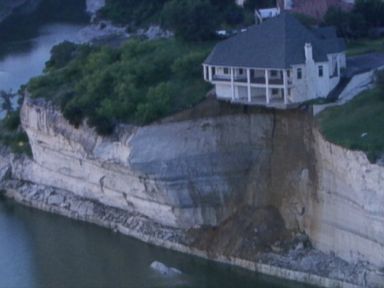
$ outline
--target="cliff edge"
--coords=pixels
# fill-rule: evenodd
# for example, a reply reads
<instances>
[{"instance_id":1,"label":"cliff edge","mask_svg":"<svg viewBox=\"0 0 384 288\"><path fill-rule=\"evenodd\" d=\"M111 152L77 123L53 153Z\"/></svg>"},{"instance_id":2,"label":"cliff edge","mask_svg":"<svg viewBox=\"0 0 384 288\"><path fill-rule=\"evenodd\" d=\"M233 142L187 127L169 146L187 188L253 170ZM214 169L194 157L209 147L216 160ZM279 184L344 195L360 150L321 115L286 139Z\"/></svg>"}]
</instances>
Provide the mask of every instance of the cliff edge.
<instances>
[{"instance_id":1,"label":"cliff edge","mask_svg":"<svg viewBox=\"0 0 384 288\"><path fill-rule=\"evenodd\" d=\"M384 167L371 164L363 153L349 151L329 143L323 139L309 115L301 111L275 111L236 107L210 100L202 104L204 113L197 108L154 124L142 127L121 125L112 137L100 137L85 125L76 130L62 116L54 106L43 100L26 99L22 107L21 118L23 127L28 134L34 159L16 158L12 160L12 178L5 184L9 195L27 204L63 214L73 217L77 206L83 207L80 219L89 220L88 210L102 220L92 221L106 226L106 213L101 207L109 207L113 210L110 227L155 244L266 273L328 287L383 287L384 243ZM75 204L73 199L84 199L88 208Z\"/></svg>"}]
</instances>

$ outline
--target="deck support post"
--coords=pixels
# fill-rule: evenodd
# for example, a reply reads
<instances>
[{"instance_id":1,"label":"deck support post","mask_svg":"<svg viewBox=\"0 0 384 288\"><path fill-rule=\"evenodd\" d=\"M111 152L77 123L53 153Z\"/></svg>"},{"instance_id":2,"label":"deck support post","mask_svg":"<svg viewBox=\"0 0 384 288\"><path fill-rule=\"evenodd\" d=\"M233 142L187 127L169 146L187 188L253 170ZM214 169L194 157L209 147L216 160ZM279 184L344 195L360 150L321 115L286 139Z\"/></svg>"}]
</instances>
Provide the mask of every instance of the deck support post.
<instances>
[{"instance_id":1,"label":"deck support post","mask_svg":"<svg viewBox=\"0 0 384 288\"><path fill-rule=\"evenodd\" d=\"M288 83L287 70L283 70L284 90L284 104L288 104Z\"/></svg>"},{"instance_id":2,"label":"deck support post","mask_svg":"<svg viewBox=\"0 0 384 288\"><path fill-rule=\"evenodd\" d=\"M265 78L266 84L265 82L266 88L266 103L269 104L270 104L270 96L269 81L269 72L266 68L265 70Z\"/></svg>"},{"instance_id":3,"label":"deck support post","mask_svg":"<svg viewBox=\"0 0 384 288\"><path fill-rule=\"evenodd\" d=\"M235 94L234 79L234 68L230 68L231 70L231 91L232 101L236 100L235 99Z\"/></svg>"},{"instance_id":4,"label":"deck support post","mask_svg":"<svg viewBox=\"0 0 384 288\"><path fill-rule=\"evenodd\" d=\"M247 69L247 88L248 102L250 103L252 101L251 96L251 70L249 69Z\"/></svg>"}]
</instances>

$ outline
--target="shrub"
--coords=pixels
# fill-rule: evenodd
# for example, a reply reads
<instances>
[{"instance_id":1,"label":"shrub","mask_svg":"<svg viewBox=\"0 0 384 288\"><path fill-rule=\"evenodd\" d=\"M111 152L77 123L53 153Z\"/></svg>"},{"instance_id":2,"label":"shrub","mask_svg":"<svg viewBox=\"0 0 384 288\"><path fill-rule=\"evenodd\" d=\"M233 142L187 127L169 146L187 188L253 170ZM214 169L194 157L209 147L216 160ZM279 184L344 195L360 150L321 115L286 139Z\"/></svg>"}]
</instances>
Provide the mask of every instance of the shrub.
<instances>
[{"instance_id":1,"label":"shrub","mask_svg":"<svg viewBox=\"0 0 384 288\"><path fill-rule=\"evenodd\" d=\"M7 115L3 121L4 121L4 124L5 128L11 131L16 131L17 129L20 125L20 118L19 111L14 111L12 112L8 112Z\"/></svg>"},{"instance_id":2,"label":"shrub","mask_svg":"<svg viewBox=\"0 0 384 288\"><path fill-rule=\"evenodd\" d=\"M20 111L8 112L7 117L0 122L0 142L4 145L9 147L13 153L21 154L22 153L29 155L33 154L32 153L29 145L28 138L25 132L22 131L20 125L20 116L19 118Z\"/></svg>"},{"instance_id":3,"label":"shrub","mask_svg":"<svg viewBox=\"0 0 384 288\"><path fill-rule=\"evenodd\" d=\"M162 14L162 22L164 26L174 31L175 31L176 37L191 41L200 41L213 38L214 33L217 29L219 25L218 16L213 6L206 0L172 0L165 5Z\"/></svg>"},{"instance_id":4,"label":"shrub","mask_svg":"<svg viewBox=\"0 0 384 288\"><path fill-rule=\"evenodd\" d=\"M46 69L45 74L31 80L27 86L32 98L44 97L49 99L61 109L65 118L75 127L79 127L84 121L99 133L104 135L112 133L116 124L120 122L127 122L139 124L145 124L177 111L187 108L201 100L210 88L202 79L201 63L211 48L211 44L186 44L171 40L140 41L135 39L127 42L123 47L116 49L97 47L91 48L77 45L72 52L73 58L62 67L54 65L52 69Z\"/></svg>"},{"instance_id":5,"label":"shrub","mask_svg":"<svg viewBox=\"0 0 384 288\"><path fill-rule=\"evenodd\" d=\"M50 60L46 63L46 68L49 69L58 69L63 67L67 65L74 57L74 53L76 50L76 46L75 44L68 41L64 41L64 42L58 45L54 46L51 50L51 56Z\"/></svg>"}]
</instances>

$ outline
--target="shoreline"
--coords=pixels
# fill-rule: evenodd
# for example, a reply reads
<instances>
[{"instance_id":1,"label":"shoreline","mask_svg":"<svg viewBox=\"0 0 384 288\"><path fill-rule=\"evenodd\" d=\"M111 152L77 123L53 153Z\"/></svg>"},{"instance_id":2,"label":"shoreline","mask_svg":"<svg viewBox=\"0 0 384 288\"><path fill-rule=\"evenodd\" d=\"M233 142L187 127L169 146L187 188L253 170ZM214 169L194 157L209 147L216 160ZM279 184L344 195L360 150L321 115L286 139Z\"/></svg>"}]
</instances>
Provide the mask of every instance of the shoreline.
<instances>
[{"instance_id":1,"label":"shoreline","mask_svg":"<svg viewBox=\"0 0 384 288\"><path fill-rule=\"evenodd\" d=\"M22 205L70 218L76 220L93 224L106 228L149 244L182 253L198 257L219 263L239 267L254 272L295 282L323 287L357 288L362 286L344 281L318 275L308 272L292 270L287 268L260 262L256 262L231 256L217 255L210 255L209 252L198 249L191 246L191 241L183 230L163 226L137 213L106 206L94 201L82 198L70 192L40 185L25 183L15 180L11 180L3 187L4 197Z\"/></svg>"}]
</instances>

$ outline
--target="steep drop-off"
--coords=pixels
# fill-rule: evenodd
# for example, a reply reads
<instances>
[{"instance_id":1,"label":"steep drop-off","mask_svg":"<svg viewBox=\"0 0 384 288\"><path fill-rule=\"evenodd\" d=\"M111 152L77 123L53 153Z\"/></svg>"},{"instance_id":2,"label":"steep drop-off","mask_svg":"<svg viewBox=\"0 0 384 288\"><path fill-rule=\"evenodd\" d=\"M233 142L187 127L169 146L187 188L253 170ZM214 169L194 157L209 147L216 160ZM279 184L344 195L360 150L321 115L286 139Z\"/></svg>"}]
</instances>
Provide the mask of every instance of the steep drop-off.
<instances>
[{"instance_id":1,"label":"steep drop-off","mask_svg":"<svg viewBox=\"0 0 384 288\"><path fill-rule=\"evenodd\" d=\"M145 127L121 126L113 137L101 137L85 126L75 130L52 105L42 100L26 100L22 109L22 125L28 134L33 153L33 160L23 159L13 161L12 173L14 178L74 193L78 196L131 213L139 214L151 221L172 229L182 229L190 239L185 244L216 255L224 255L258 262L257 253L278 243L290 240L292 233L306 233L315 247L325 252L339 256L351 263L370 262L371 272L351 279L345 276L333 276L365 287L384 287L379 271L384 265L384 168L370 163L363 153L348 151L326 142L318 132L311 117L302 111L265 111L252 108L233 107L210 99L199 107ZM320 273L320 267L314 267L315 273ZM309 263L301 263L302 268Z\"/></svg>"}]
</instances>

